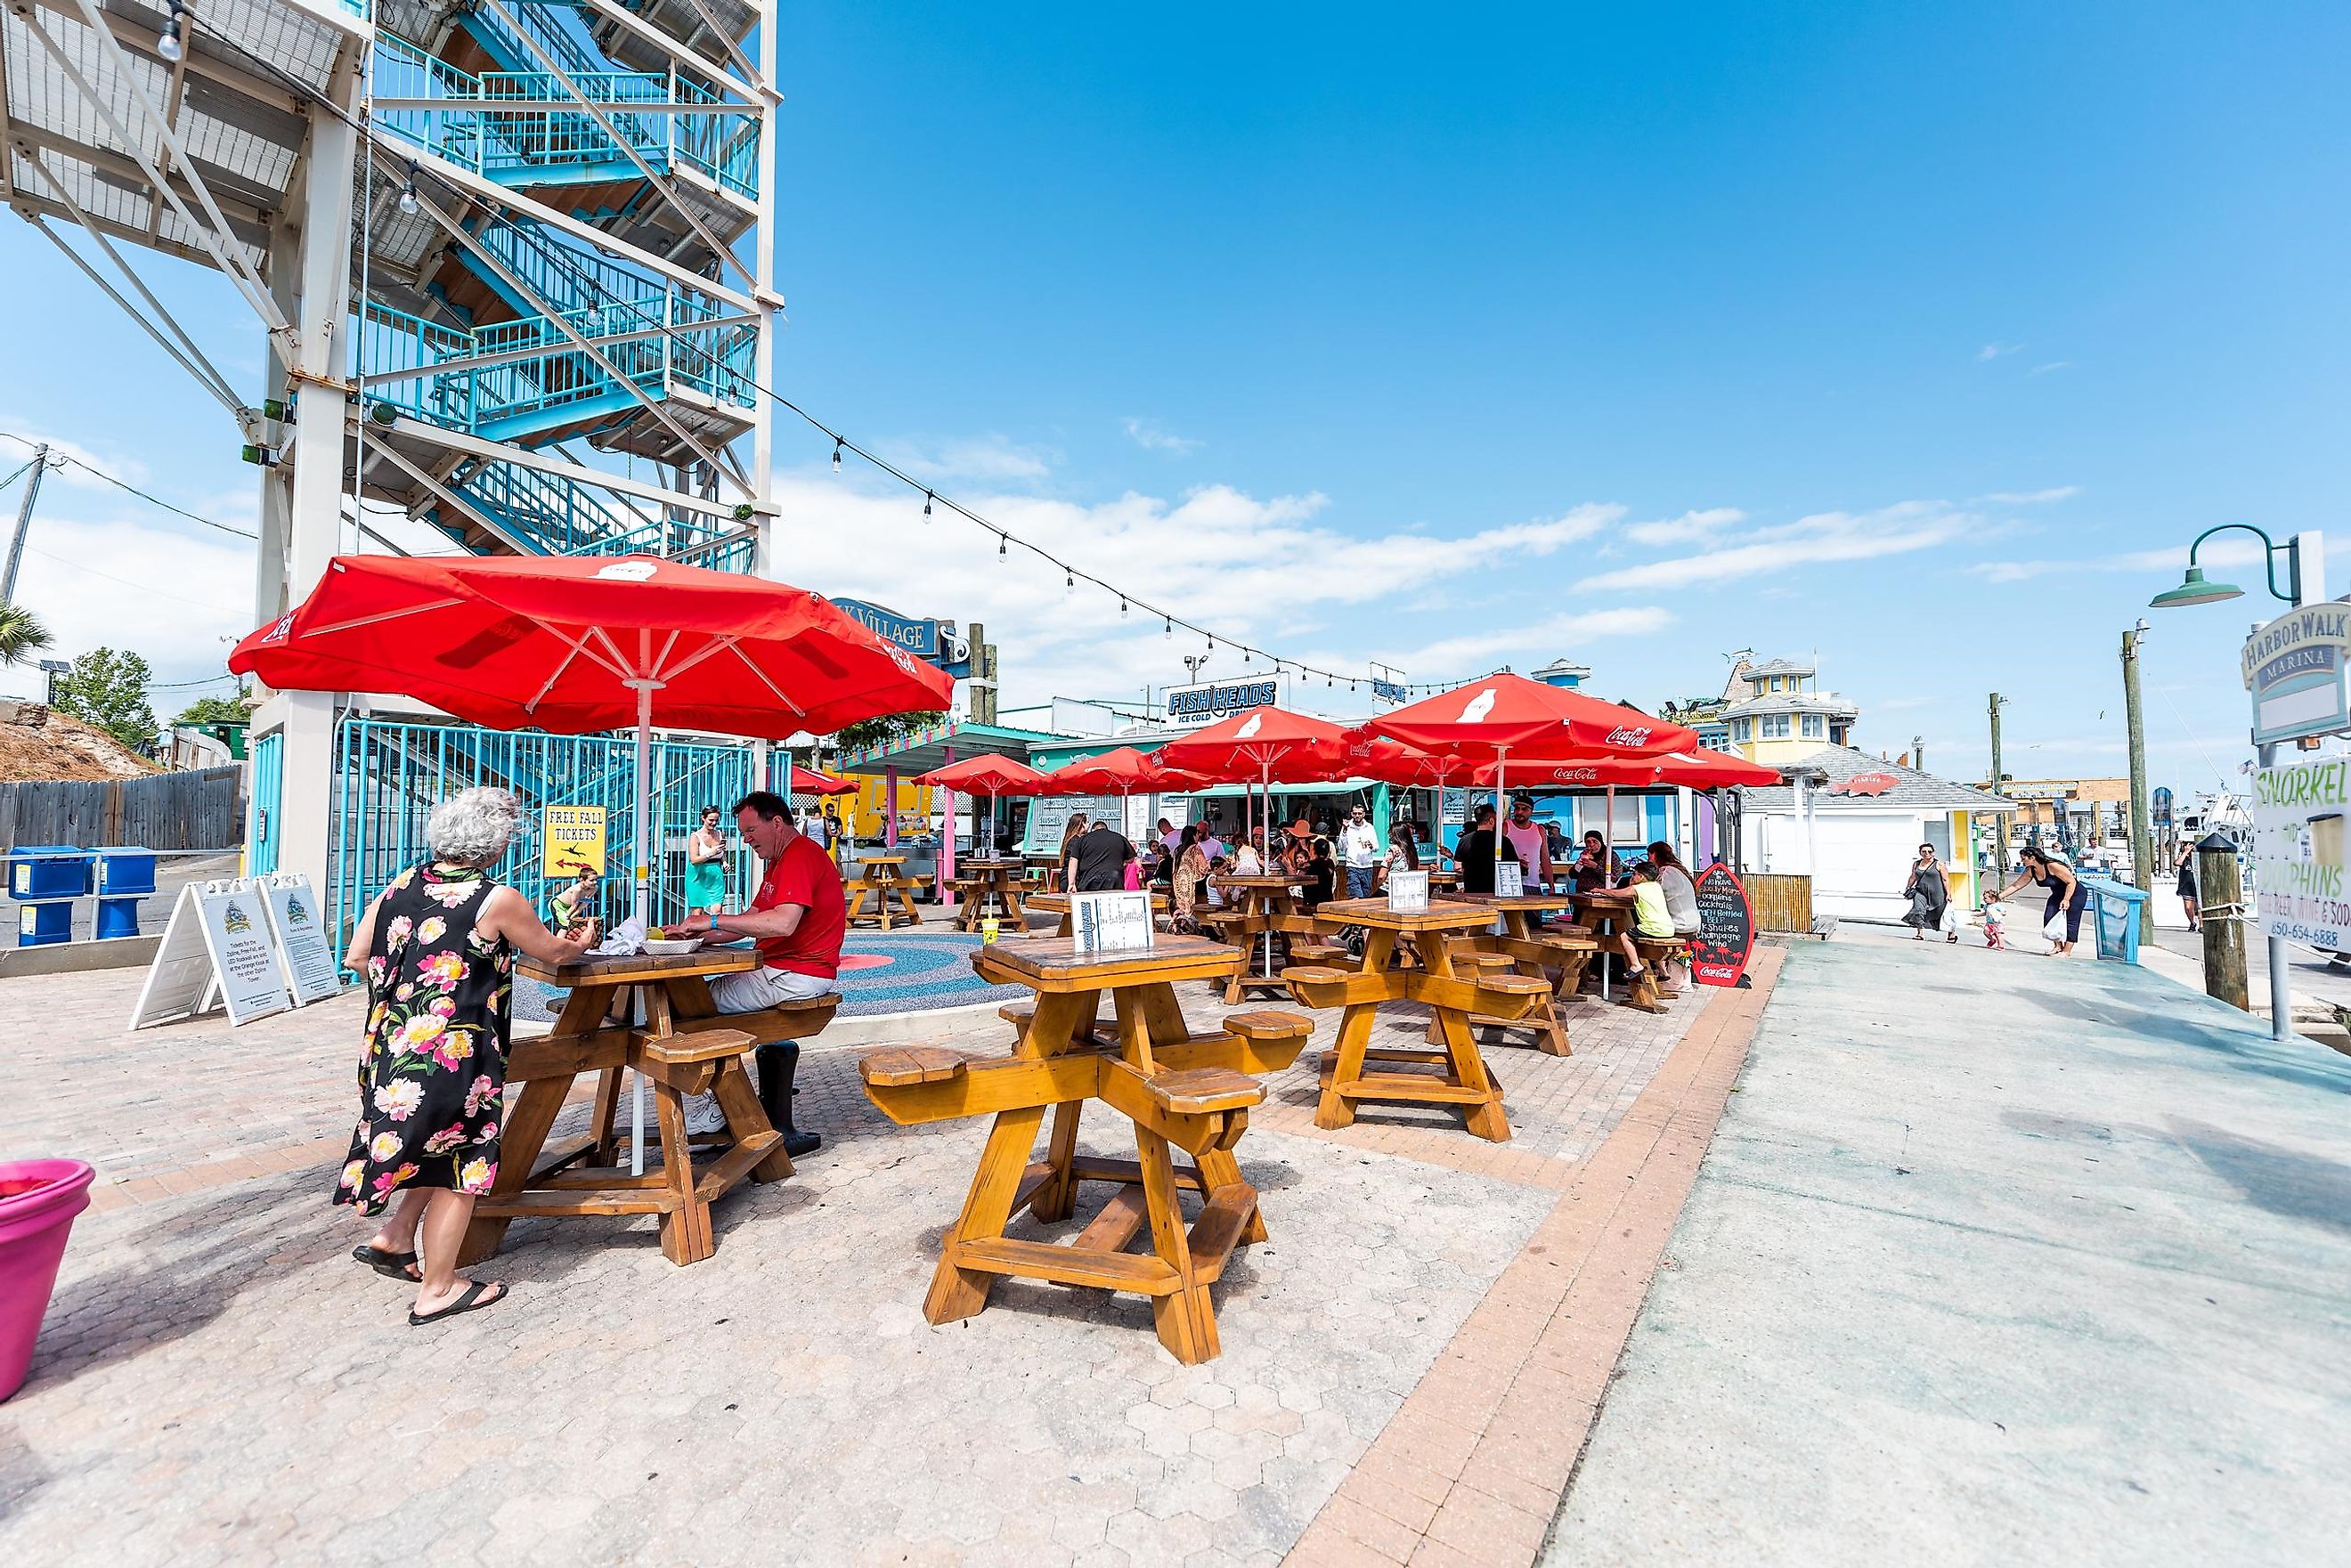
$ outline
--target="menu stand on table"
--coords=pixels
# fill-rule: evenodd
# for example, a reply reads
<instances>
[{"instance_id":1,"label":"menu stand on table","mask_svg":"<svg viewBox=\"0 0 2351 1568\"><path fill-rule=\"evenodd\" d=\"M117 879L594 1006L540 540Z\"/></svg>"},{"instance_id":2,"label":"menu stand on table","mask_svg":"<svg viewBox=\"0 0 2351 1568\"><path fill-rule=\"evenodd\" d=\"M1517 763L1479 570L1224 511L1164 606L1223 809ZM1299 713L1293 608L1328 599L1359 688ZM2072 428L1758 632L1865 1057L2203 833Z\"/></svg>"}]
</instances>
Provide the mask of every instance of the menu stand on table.
<instances>
[{"instance_id":1,"label":"menu stand on table","mask_svg":"<svg viewBox=\"0 0 2351 1568\"><path fill-rule=\"evenodd\" d=\"M1031 895L1027 902L1025 909L1039 914L1058 916L1057 928L1053 935L1063 937L1071 936L1073 921L1070 894L1049 893ZM1151 894L1151 904L1155 924L1164 929L1164 917L1169 914L1172 904L1169 895L1154 890Z\"/></svg>"},{"instance_id":2,"label":"menu stand on table","mask_svg":"<svg viewBox=\"0 0 2351 1568\"><path fill-rule=\"evenodd\" d=\"M1360 1101L1459 1106L1471 1134L1498 1143L1511 1137L1500 1090L1489 1075L1468 1022L1471 1014L1509 1021L1522 1019L1550 994L1548 981L1514 975L1458 976L1443 935L1490 924L1492 914L1476 906L1435 900L1425 912L1394 912L1382 898L1325 903L1317 913L1324 920L1367 928L1366 946L1361 972L1293 967L1284 976L1294 997L1306 1007L1345 1009L1336 1045L1323 1058L1316 1126L1332 1130L1352 1124ZM1401 1000L1428 1005L1438 1050L1371 1049L1368 1043L1380 1003ZM1400 935L1411 936L1425 967L1413 970L1388 966Z\"/></svg>"},{"instance_id":3,"label":"menu stand on table","mask_svg":"<svg viewBox=\"0 0 2351 1568\"><path fill-rule=\"evenodd\" d=\"M495 1254L514 1218L658 1214L664 1256L681 1266L713 1255L710 1203L747 1179L766 1182L790 1176L793 1166L743 1066L742 1056L761 1039L749 1026L765 1015L721 1018L709 994L709 977L750 971L759 960L750 949L718 948L686 955L586 957L559 966L519 958L520 972L570 992L553 1030L543 1038L516 1041L507 1058L507 1082L519 1087L503 1128L499 1171L490 1192L478 1200L458 1258L463 1267ZM653 1091L661 1163L632 1174L615 1130L624 1067L638 1071ZM546 1140L580 1072L600 1074L590 1134L543 1161ZM699 1168L684 1119L684 1097L714 1092L726 1127L716 1159ZM795 1034L814 1034L828 1023L839 998L827 997L793 1008ZM605 1023L614 1000L623 995L641 999L647 1023L640 1029Z\"/></svg>"},{"instance_id":4,"label":"menu stand on table","mask_svg":"<svg viewBox=\"0 0 2351 1568\"><path fill-rule=\"evenodd\" d=\"M1147 1295L1160 1342L1181 1362L1196 1364L1219 1354L1210 1291L1235 1247L1266 1239L1255 1188L1244 1180L1233 1151L1263 1090L1255 1077L1294 1062L1312 1025L1298 1016L1268 1011L1228 1017L1223 1032L1194 1037L1186 1027L1173 985L1225 975L1240 958L1231 948L1200 936L1159 936L1149 950L1081 955L1069 939L1038 937L1000 942L971 954L974 968L991 983L1029 985L1039 996L1009 1058L979 1061L937 1047L884 1048L860 1062L868 1096L902 1126L992 1113L995 1120L961 1215L946 1233L924 1314L934 1324L968 1318L983 1311L996 1278L1008 1275ZM1134 1122L1138 1157L1133 1162L1078 1155L1075 1143L1081 1107L1095 1099ZM1079 1185L1108 1182L1117 1190L1072 1240L1058 1244L1005 1237L1006 1224L1023 1208L1042 1223L1071 1218ZM1119 1038L1116 1051L1097 1047L1089 1031L1102 991L1113 996ZM1205 1204L1187 1230L1182 1219L1178 1193L1196 1190ZM1054 1120L1044 1160L1030 1158L1048 1107ZM1147 1228L1150 1251L1130 1255L1124 1248ZM1195 1164L1177 1170L1170 1148L1189 1153Z\"/></svg>"}]
</instances>

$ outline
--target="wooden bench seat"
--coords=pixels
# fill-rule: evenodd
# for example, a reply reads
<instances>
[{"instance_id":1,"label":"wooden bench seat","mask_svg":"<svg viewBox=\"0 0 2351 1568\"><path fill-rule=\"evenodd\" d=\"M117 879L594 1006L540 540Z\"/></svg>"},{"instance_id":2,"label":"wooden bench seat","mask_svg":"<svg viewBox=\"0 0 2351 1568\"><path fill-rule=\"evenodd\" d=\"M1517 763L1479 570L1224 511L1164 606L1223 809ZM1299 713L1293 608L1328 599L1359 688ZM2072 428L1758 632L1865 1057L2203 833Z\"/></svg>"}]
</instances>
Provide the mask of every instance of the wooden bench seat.
<instances>
[{"instance_id":1,"label":"wooden bench seat","mask_svg":"<svg viewBox=\"0 0 2351 1568\"><path fill-rule=\"evenodd\" d=\"M858 1063L862 1080L869 1085L886 1088L944 1081L967 1072L969 1061L960 1053L944 1047L900 1046L887 1047L866 1055Z\"/></svg>"},{"instance_id":2,"label":"wooden bench seat","mask_svg":"<svg viewBox=\"0 0 2351 1568\"><path fill-rule=\"evenodd\" d=\"M1205 1114L1256 1105L1264 1093L1256 1079L1231 1069L1220 1067L1204 1067L1154 1073L1146 1080L1144 1087L1152 1101L1172 1114Z\"/></svg>"},{"instance_id":3,"label":"wooden bench seat","mask_svg":"<svg viewBox=\"0 0 2351 1568\"><path fill-rule=\"evenodd\" d=\"M674 1029L680 1036L716 1030L737 1030L748 1034L756 1044L769 1045L807 1039L820 1033L833 1019L844 998L835 991L816 998L790 999L757 1011L674 1020Z\"/></svg>"},{"instance_id":4,"label":"wooden bench seat","mask_svg":"<svg viewBox=\"0 0 2351 1568\"><path fill-rule=\"evenodd\" d=\"M1311 1034L1312 1021L1300 1015L1272 1010L1256 1010L1227 1015L1221 1021L1226 1031L1256 1042L1302 1039Z\"/></svg>"}]
</instances>

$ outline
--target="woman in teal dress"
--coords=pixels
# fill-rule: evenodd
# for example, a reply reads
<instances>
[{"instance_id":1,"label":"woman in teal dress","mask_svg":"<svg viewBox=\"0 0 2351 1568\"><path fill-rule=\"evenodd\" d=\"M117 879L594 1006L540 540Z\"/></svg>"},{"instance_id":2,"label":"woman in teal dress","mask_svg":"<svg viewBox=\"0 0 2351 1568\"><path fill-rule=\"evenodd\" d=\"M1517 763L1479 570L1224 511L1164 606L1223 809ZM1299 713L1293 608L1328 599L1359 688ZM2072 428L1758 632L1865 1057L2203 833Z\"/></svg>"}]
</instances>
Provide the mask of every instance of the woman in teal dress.
<instances>
[{"instance_id":1,"label":"woman in teal dress","mask_svg":"<svg viewBox=\"0 0 2351 1568\"><path fill-rule=\"evenodd\" d=\"M719 807L711 804L702 809L699 829L688 837L685 889L685 903L690 913L720 911L726 896L726 841L720 828L721 814Z\"/></svg>"},{"instance_id":2,"label":"woman in teal dress","mask_svg":"<svg viewBox=\"0 0 2351 1568\"><path fill-rule=\"evenodd\" d=\"M504 1286L458 1278L455 1260L478 1197L492 1190L498 1173L515 950L550 965L576 960L596 941L592 921L573 939L550 933L521 894L487 875L515 836L520 808L507 790L475 788L436 806L426 824L427 859L397 875L357 924L344 963L367 979L370 1004L358 1080L361 1112L334 1197L370 1216L393 1211L354 1258L380 1273L418 1283L409 1322L422 1324L494 1303L504 1296Z\"/></svg>"}]
</instances>

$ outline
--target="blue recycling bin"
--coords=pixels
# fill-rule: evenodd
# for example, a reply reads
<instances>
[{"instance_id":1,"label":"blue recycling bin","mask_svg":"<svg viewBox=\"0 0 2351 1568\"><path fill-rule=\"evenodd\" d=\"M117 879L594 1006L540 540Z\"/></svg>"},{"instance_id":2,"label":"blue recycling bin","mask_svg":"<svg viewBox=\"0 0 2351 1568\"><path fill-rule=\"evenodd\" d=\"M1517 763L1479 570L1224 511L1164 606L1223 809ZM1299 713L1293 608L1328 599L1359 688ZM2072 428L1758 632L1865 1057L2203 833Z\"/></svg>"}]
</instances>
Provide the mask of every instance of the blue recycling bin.
<instances>
[{"instance_id":1,"label":"blue recycling bin","mask_svg":"<svg viewBox=\"0 0 2351 1568\"><path fill-rule=\"evenodd\" d=\"M141 900L140 895L101 896L96 899L94 938L101 940L141 936L139 905Z\"/></svg>"},{"instance_id":2,"label":"blue recycling bin","mask_svg":"<svg viewBox=\"0 0 2351 1568\"><path fill-rule=\"evenodd\" d=\"M141 846L106 847L96 851L96 893L102 896L155 894L156 890L157 852Z\"/></svg>"},{"instance_id":3,"label":"blue recycling bin","mask_svg":"<svg viewBox=\"0 0 2351 1568\"><path fill-rule=\"evenodd\" d=\"M2082 877L2083 885L2090 892L2094 902L2096 955L2099 959L2137 964L2139 948L2140 908L2151 895L2147 893L2109 878Z\"/></svg>"},{"instance_id":4,"label":"blue recycling bin","mask_svg":"<svg viewBox=\"0 0 2351 1568\"><path fill-rule=\"evenodd\" d=\"M74 901L69 898L53 901L21 903L18 909L17 947L26 947L63 944L70 941L72 936Z\"/></svg>"},{"instance_id":5,"label":"blue recycling bin","mask_svg":"<svg viewBox=\"0 0 2351 1568\"><path fill-rule=\"evenodd\" d=\"M92 858L90 852L68 845L21 845L12 852L8 862L8 897L21 901L81 897L91 893Z\"/></svg>"}]
</instances>

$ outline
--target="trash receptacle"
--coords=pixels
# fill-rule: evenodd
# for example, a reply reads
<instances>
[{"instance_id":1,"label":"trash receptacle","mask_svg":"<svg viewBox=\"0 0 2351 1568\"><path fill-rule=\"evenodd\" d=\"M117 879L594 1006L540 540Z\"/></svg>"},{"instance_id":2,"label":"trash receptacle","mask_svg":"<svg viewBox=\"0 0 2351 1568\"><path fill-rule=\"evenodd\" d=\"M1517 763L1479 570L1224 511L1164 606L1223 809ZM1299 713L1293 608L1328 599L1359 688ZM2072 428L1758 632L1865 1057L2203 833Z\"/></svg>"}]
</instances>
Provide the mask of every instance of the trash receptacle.
<instances>
[{"instance_id":1,"label":"trash receptacle","mask_svg":"<svg viewBox=\"0 0 2351 1568\"><path fill-rule=\"evenodd\" d=\"M2138 907L2149 899L2150 894L2108 878L2085 877L2080 880L2093 896L2097 958L2135 964L2138 962L2140 916Z\"/></svg>"},{"instance_id":2,"label":"trash receptacle","mask_svg":"<svg viewBox=\"0 0 2351 1568\"><path fill-rule=\"evenodd\" d=\"M91 852L71 845L19 845L11 852L8 862L8 897L21 901L81 897L91 893Z\"/></svg>"},{"instance_id":3,"label":"trash receptacle","mask_svg":"<svg viewBox=\"0 0 2351 1568\"><path fill-rule=\"evenodd\" d=\"M151 894L156 893L157 853L142 846L105 847L95 852L98 870L94 892L101 895Z\"/></svg>"}]
</instances>

